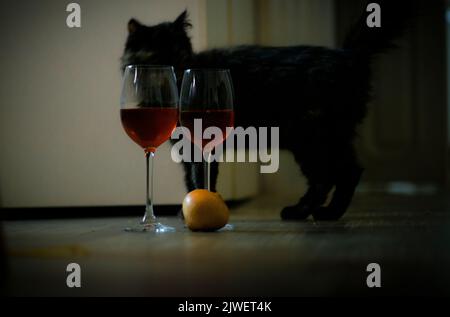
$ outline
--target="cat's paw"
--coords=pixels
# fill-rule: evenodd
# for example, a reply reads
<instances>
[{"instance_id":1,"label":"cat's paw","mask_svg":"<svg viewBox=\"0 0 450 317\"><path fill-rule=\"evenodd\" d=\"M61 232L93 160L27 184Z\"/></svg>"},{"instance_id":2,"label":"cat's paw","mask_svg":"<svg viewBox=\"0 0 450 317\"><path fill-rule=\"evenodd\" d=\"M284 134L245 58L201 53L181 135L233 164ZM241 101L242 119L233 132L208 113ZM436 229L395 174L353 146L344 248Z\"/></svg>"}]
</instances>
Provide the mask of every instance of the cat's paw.
<instances>
[{"instance_id":1,"label":"cat's paw","mask_svg":"<svg viewBox=\"0 0 450 317\"><path fill-rule=\"evenodd\" d=\"M345 212L346 211L342 212L342 211L335 208L329 207L320 207L313 212L312 211L312 215L315 221L335 221L340 219Z\"/></svg>"},{"instance_id":2,"label":"cat's paw","mask_svg":"<svg viewBox=\"0 0 450 317\"><path fill-rule=\"evenodd\" d=\"M307 206L303 205L295 205L293 206L288 206L282 209L280 215L283 220L305 220L311 215L312 211L312 209Z\"/></svg>"}]
</instances>

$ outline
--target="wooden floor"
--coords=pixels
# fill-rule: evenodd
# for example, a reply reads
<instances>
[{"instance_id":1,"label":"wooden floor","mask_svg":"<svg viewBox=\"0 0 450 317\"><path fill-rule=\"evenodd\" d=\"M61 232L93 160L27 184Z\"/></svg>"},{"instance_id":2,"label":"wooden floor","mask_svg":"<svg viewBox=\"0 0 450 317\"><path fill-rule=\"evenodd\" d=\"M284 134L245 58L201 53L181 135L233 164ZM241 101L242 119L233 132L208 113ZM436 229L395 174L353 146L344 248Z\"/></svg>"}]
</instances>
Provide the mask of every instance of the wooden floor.
<instances>
[{"instance_id":1,"label":"wooden floor","mask_svg":"<svg viewBox=\"0 0 450 317\"><path fill-rule=\"evenodd\" d=\"M165 234L136 234L124 232L123 227L137 220L128 218L27 221L8 222L4 224L9 256L9 269L7 293L11 295L65 295L202 296L247 296L354 295L403 295L408 294L437 295L450 295L450 202L449 197L369 195L358 194L350 210L339 222L282 222L277 214L283 204L281 200L268 197L256 199L232 210L231 223L235 225L234 232L192 233L185 228L179 218L166 218L161 221L178 228L178 232ZM66 285L66 265L72 262L80 263L82 271L82 288L70 290ZM380 264L382 288L368 288L366 284L366 266L373 262Z\"/></svg>"}]
</instances>

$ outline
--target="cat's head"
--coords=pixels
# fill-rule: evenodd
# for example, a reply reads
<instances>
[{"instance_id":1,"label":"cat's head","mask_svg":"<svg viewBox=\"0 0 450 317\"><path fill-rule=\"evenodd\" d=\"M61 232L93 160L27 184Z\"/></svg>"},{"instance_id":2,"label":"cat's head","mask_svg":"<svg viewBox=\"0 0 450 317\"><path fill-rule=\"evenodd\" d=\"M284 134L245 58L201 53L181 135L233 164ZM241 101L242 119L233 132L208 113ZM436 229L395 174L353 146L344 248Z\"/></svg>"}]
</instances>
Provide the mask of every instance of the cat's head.
<instances>
[{"instance_id":1,"label":"cat's head","mask_svg":"<svg viewBox=\"0 0 450 317\"><path fill-rule=\"evenodd\" d=\"M182 64L192 56L192 46L187 31L191 26L186 9L172 22L166 22L151 26L147 26L142 24L135 19L131 19L128 23L128 35L123 56L122 55L121 62L122 70L126 66L131 64L152 65L171 65L178 66Z\"/></svg>"}]
</instances>

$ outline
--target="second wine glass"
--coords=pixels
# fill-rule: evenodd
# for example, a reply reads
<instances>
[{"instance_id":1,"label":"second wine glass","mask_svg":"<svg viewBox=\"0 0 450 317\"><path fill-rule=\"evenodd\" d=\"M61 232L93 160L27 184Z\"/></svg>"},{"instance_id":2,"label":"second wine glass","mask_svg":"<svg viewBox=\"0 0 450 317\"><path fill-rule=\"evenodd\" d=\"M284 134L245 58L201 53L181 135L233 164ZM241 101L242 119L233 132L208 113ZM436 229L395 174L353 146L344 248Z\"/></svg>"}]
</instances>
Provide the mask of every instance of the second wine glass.
<instances>
[{"instance_id":1,"label":"second wine glass","mask_svg":"<svg viewBox=\"0 0 450 317\"><path fill-rule=\"evenodd\" d=\"M211 191L210 174L210 169L211 153L214 147L220 144L227 138L229 130L227 127L234 127L233 94L234 94L230 72L226 69L189 69L184 72L181 88L180 101L180 123L189 130L192 142L202 150L204 160L204 188ZM214 138L214 140L205 139L203 136L204 131L210 127L216 127L220 129L222 133L222 138ZM194 124L196 119L201 119L202 128L200 137L195 134ZM205 147L208 143L209 147Z\"/></svg>"}]
</instances>

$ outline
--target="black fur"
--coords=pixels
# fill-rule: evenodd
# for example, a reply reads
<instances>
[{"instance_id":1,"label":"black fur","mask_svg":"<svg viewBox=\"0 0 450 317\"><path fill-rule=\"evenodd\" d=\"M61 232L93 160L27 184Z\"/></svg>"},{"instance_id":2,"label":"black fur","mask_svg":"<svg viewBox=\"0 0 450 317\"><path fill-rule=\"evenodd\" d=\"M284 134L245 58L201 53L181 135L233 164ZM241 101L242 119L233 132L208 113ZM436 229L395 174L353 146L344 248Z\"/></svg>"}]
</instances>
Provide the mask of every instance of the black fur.
<instances>
[{"instance_id":1,"label":"black fur","mask_svg":"<svg viewBox=\"0 0 450 317\"><path fill-rule=\"evenodd\" d=\"M342 49L307 46L277 47L247 46L210 50L198 53L193 53L187 30L191 26L184 11L174 22L145 26L134 20L129 21L129 33L122 61L122 67L129 64L165 64L175 66L179 80L185 68L230 68L235 90L235 108L236 126L280 126L280 146L292 152L308 181L309 189L296 205L284 208L281 213L282 219L306 219L311 213L316 220L335 220L342 216L349 205L363 170L358 163L353 144L356 128L365 116L370 94L370 61L373 56L392 46L392 41L400 32L400 26L393 21L394 13L386 14L389 20L383 19L384 30L368 29L363 18L350 31ZM189 191L203 187L203 169L200 163L185 163L186 186ZM211 182L214 191L218 172L217 163L212 163ZM336 190L330 203L327 207L322 206L332 188Z\"/></svg>"}]
</instances>

